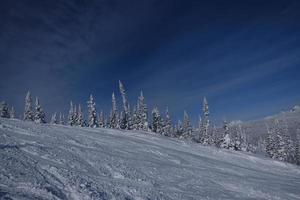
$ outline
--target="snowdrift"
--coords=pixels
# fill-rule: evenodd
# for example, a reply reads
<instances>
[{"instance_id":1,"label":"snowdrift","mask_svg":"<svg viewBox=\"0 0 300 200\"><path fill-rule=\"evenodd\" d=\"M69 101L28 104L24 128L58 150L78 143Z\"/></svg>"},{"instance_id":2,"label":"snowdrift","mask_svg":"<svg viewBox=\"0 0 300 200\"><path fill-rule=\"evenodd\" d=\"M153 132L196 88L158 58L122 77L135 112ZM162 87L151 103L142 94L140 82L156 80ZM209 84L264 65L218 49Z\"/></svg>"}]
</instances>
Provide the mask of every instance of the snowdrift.
<instances>
[{"instance_id":1,"label":"snowdrift","mask_svg":"<svg viewBox=\"0 0 300 200\"><path fill-rule=\"evenodd\" d=\"M204 147L197 144L143 132L132 132L104 129L81 128L46 124L37 124L18 120L0 119L0 199L137 199L257 199L300 199L300 167L276 161L255 155L245 153L222 150L211 147Z\"/></svg>"}]
</instances>

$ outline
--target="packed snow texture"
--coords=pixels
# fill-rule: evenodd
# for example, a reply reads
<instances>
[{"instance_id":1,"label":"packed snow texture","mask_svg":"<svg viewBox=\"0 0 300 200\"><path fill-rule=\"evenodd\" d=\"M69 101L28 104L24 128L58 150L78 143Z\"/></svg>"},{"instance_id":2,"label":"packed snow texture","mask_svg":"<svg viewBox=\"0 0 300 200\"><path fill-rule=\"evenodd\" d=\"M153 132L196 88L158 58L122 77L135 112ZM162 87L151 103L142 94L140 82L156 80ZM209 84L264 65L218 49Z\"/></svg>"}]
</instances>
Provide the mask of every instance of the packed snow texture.
<instances>
[{"instance_id":1,"label":"packed snow texture","mask_svg":"<svg viewBox=\"0 0 300 200\"><path fill-rule=\"evenodd\" d=\"M59 125L41 124L9 119L0 119L0 199L128 199L198 199L294 199L300 199L300 167L251 154L207 147L195 143L143 132L121 131L109 129L72 127Z\"/></svg>"}]
</instances>

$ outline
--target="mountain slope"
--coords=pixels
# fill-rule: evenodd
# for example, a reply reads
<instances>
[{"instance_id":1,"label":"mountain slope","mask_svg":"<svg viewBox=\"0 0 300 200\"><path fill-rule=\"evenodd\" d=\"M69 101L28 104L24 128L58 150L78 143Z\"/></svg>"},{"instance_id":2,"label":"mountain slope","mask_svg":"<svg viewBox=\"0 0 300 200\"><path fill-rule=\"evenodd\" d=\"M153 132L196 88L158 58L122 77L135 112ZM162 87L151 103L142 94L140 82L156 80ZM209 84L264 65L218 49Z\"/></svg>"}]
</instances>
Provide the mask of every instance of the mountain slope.
<instances>
[{"instance_id":1,"label":"mountain slope","mask_svg":"<svg viewBox=\"0 0 300 200\"><path fill-rule=\"evenodd\" d=\"M83 128L44 124L40 125L29 122L23 122L18 120L0 119L0 199L137 199L300 199L300 167L249 154L216 149L211 147L203 147L198 144L146 133L120 131L116 130Z\"/></svg>"}]
</instances>

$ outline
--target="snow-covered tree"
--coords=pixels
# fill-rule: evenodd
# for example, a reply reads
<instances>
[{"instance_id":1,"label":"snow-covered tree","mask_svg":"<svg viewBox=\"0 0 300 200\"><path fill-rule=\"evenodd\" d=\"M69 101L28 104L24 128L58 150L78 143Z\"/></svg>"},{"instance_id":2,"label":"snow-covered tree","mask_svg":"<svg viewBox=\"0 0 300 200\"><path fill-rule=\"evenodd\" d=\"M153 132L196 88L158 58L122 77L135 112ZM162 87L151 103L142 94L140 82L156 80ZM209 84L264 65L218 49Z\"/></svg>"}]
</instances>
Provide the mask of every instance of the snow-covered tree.
<instances>
[{"instance_id":1,"label":"snow-covered tree","mask_svg":"<svg viewBox=\"0 0 300 200\"><path fill-rule=\"evenodd\" d=\"M300 135L298 135L296 136L295 147L295 155L294 153L295 157L294 155L295 161L295 163L298 165L300 165Z\"/></svg>"},{"instance_id":2,"label":"snow-covered tree","mask_svg":"<svg viewBox=\"0 0 300 200\"><path fill-rule=\"evenodd\" d=\"M200 115L199 116L198 123L198 127L196 133L194 137L194 141L198 142L199 144L201 142L202 134L202 129L203 131L202 127L203 123L202 125L202 119Z\"/></svg>"},{"instance_id":3,"label":"snow-covered tree","mask_svg":"<svg viewBox=\"0 0 300 200\"><path fill-rule=\"evenodd\" d=\"M119 128L119 120L117 106L116 99L114 93L112 93L112 109L110 113L110 118L109 127L115 129Z\"/></svg>"},{"instance_id":4,"label":"snow-covered tree","mask_svg":"<svg viewBox=\"0 0 300 200\"><path fill-rule=\"evenodd\" d=\"M85 125L85 121L84 121L82 109L80 103L78 106L78 110L76 120L76 125L82 127L86 126Z\"/></svg>"},{"instance_id":5,"label":"snow-covered tree","mask_svg":"<svg viewBox=\"0 0 300 200\"><path fill-rule=\"evenodd\" d=\"M59 122L57 118L57 113L56 112L51 116L51 120L50 123L53 124L58 124Z\"/></svg>"},{"instance_id":6,"label":"snow-covered tree","mask_svg":"<svg viewBox=\"0 0 300 200\"><path fill-rule=\"evenodd\" d=\"M222 148L228 149L232 146L229 145L231 145L231 141L229 131L229 127L227 121L224 120L223 124L224 134L220 142L219 141L219 146Z\"/></svg>"},{"instance_id":7,"label":"snow-covered tree","mask_svg":"<svg viewBox=\"0 0 300 200\"><path fill-rule=\"evenodd\" d=\"M139 120L140 120L138 115L137 106L134 106L132 114L132 129L135 130L139 130Z\"/></svg>"},{"instance_id":8,"label":"snow-covered tree","mask_svg":"<svg viewBox=\"0 0 300 200\"><path fill-rule=\"evenodd\" d=\"M184 113L182 127L183 134L182 135L183 138L191 138L192 134L192 129L189 117L186 111L184 111Z\"/></svg>"},{"instance_id":9,"label":"snow-covered tree","mask_svg":"<svg viewBox=\"0 0 300 200\"><path fill-rule=\"evenodd\" d=\"M59 123L60 125L64 125L65 123L64 115L61 114L63 113L60 113L59 118Z\"/></svg>"},{"instance_id":10,"label":"snow-covered tree","mask_svg":"<svg viewBox=\"0 0 300 200\"><path fill-rule=\"evenodd\" d=\"M179 137L178 138L182 136L183 132L182 122L179 120L178 119L177 125L176 123L174 130L175 128L175 137Z\"/></svg>"},{"instance_id":11,"label":"snow-covered tree","mask_svg":"<svg viewBox=\"0 0 300 200\"><path fill-rule=\"evenodd\" d=\"M33 121L34 119L34 114L32 106L32 98L30 92L28 91L26 95L25 102L24 116L23 119L27 121Z\"/></svg>"},{"instance_id":12,"label":"snow-covered tree","mask_svg":"<svg viewBox=\"0 0 300 200\"><path fill-rule=\"evenodd\" d=\"M244 131L241 125L242 124L238 124L231 127L231 140L230 149L238 151L247 151L247 147L246 136Z\"/></svg>"},{"instance_id":13,"label":"snow-covered tree","mask_svg":"<svg viewBox=\"0 0 300 200\"><path fill-rule=\"evenodd\" d=\"M76 122L75 117L76 119L75 115L75 112L72 100L70 103L70 107L68 117L68 125L72 126L76 125Z\"/></svg>"},{"instance_id":14,"label":"snow-covered tree","mask_svg":"<svg viewBox=\"0 0 300 200\"><path fill-rule=\"evenodd\" d=\"M91 94L88 102L87 100L88 110L88 126L94 128L98 127L97 120L96 103L95 105L94 99L92 95Z\"/></svg>"},{"instance_id":15,"label":"snow-covered tree","mask_svg":"<svg viewBox=\"0 0 300 200\"><path fill-rule=\"evenodd\" d=\"M276 159L283 161L290 161L294 151L290 137L287 133L287 131L284 126L283 127L281 123L280 125L278 118L277 120L276 118L271 127L269 127L268 131L268 135L266 139L266 152L271 158Z\"/></svg>"},{"instance_id":16,"label":"snow-covered tree","mask_svg":"<svg viewBox=\"0 0 300 200\"><path fill-rule=\"evenodd\" d=\"M46 123L45 118L45 113L44 113L39 101L39 99L40 98L36 97L35 110L34 121L37 123Z\"/></svg>"},{"instance_id":17,"label":"snow-covered tree","mask_svg":"<svg viewBox=\"0 0 300 200\"><path fill-rule=\"evenodd\" d=\"M165 118L164 131L162 131L166 134L165 135L169 136L173 136L172 123L172 122L169 112L168 108L166 109Z\"/></svg>"},{"instance_id":18,"label":"snow-covered tree","mask_svg":"<svg viewBox=\"0 0 300 200\"><path fill-rule=\"evenodd\" d=\"M78 114L77 107L78 106L74 105L73 110L73 115L74 125L78 125Z\"/></svg>"},{"instance_id":19,"label":"snow-covered tree","mask_svg":"<svg viewBox=\"0 0 300 200\"><path fill-rule=\"evenodd\" d=\"M4 101L2 101L0 105L0 117L5 118L10 118L10 114L8 106L6 102Z\"/></svg>"},{"instance_id":20,"label":"snow-covered tree","mask_svg":"<svg viewBox=\"0 0 300 200\"><path fill-rule=\"evenodd\" d=\"M209 109L207 101L205 97L204 96L203 105L203 118L201 128L200 130L201 134L200 142L203 144L207 145L211 144L212 140L212 135L210 135L209 128L210 123L209 122Z\"/></svg>"},{"instance_id":21,"label":"snow-covered tree","mask_svg":"<svg viewBox=\"0 0 300 200\"><path fill-rule=\"evenodd\" d=\"M123 129L131 130L132 128L132 124L130 112L130 108L124 86L120 80L119 81L119 87L122 98L123 104L123 118L122 116L121 121L120 128Z\"/></svg>"},{"instance_id":22,"label":"snow-covered tree","mask_svg":"<svg viewBox=\"0 0 300 200\"><path fill-rule=\"evenodd\" d=\"M152 132L159 133L161 134L163 131L162 121L160 113L157 107L153 107L155 108L152 111Z\"/></svg>"},{"instance_id":23,"label":"snow-covered tree","mask_svg":"<svg viewBox=\"0 0 300 200\"><path fill-rule=\"evenodd\" d=\"M137 110L138 113L137 114L139 124L138 127L139 125L139 130L149 131L148 130L148 121L147 106L145 102L145 99L143 95L143 94L142 90L138 99Z\"/></svg>"},{"instance_id":24,"label":"snow-covered tree","mask_svg":"<svg viewBox=\"0 0 300 200\"><path fill-rule=\"evenodd\" d=\"M15 117L15 111L13 105L10 110L10 118L14 119Z\"/></svg>"},{"instance_id":25,"label":"snow-covered tree","mask_svg":"<svg viewBox=\"0 0 300 200\"><path fill-rule=\"evenodd\" d=\"M105 121L103 112L101 109L101 111L98 118L98 124L100 128L105 128Z\"/></svg>"}]
</instances>

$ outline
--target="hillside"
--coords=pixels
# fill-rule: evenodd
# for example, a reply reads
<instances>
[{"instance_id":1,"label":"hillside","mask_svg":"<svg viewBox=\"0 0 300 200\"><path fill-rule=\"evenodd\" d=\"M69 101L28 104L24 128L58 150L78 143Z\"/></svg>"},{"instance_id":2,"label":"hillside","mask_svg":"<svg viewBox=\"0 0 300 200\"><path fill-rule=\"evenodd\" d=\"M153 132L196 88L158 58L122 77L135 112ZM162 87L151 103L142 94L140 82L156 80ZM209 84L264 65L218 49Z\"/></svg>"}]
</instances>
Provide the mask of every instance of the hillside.
<instances>
[{"instance_id":1,"label":"hillside","mask_svg":"<svg viewBox=\"0 0 300 200\"><path fill-rule=\"evenodd\" d=\"M198 144L142 132L130 132L107 129L80 128L57 125L43 124L6 119L0 119L0 199L152 199L300 199L300 167L295 165L287 164L251 154L221 150L211 147L203 147Z\"/></svg>"}]
</instances>

